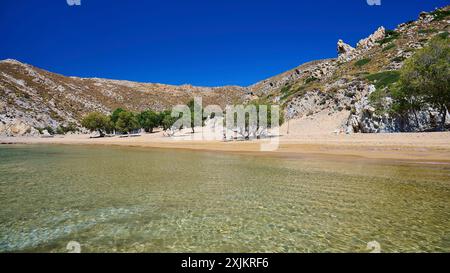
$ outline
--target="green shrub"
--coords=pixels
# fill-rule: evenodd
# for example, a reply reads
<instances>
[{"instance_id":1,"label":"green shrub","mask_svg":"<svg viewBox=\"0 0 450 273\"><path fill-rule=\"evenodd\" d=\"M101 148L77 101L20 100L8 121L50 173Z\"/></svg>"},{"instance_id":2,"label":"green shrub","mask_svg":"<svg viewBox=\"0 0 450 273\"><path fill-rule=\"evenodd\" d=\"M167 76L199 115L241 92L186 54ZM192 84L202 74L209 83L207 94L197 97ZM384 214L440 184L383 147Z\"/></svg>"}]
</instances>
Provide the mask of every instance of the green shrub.
<instances>
[{"instance_id":1,"label":"green shrub","mask_svg":"<svg viewBox=\"0 0 450 273\"><path fill-rule=\"evenodd\" d=\"M445 31L445 32L440 33L436 36L441 39L445 39L449 37L449 32Z\"/></svg>"},{"instance_id":2,"label":"green shrub","mask_svg":"<svg viewBox=\"0 0 450 273\"><path fill-rule=\"evenodd\" d=\"M286 85L288 86L284 86L281 90L280 92L283 94L289 93L290 90L292 86L290 85Z\"/></svg>"},{"instance_id":3,"label":"green shrub","mask_svg":"<svg viewBox=\"0 0 450 273\"><path fill-rule=\"evenodd\" d=\"M354 73L355 76L360 77L364 77L370 74L370 73L366 71L361 71L363 72L358 72Z\"/></svg>"},{"instance_id":4,"label":"green shrub","mask_svg":"<svg viewBox=\"0 0 450 273\"><path fill-rule=\"evenodd\" d=\"M43 129L48 131L47 132L51 135L54 135L55 134L55 130L50 126L48 126Z\"/></svg>"},{"instance_id":5,"label":"green shrub","mask_svg":"<svg viewBox=\"0 0 450 273\"><path fill-rule=\"evenodd\" d=\"M418 33L422 34L426 34L435 33L438 31L435 29L420 29L418 32Z\"/></svg>"},{"instance_id":6,"label":"green shrub","mask_svg":"<svg viewBox=\"0 0 450 273\"><path fill-rule=\"evenodd\" d=\"M70 132L70 133L74 133L78 131L78 128L76 124L72 122L65 126L63 125L61 125L56 129L56 133L60 135L64 135Z\"/></svg>"},{"instance_id":7,"label":"green shrub","mask_svg":"<svg viewBox=\"0 0 450 273\"><path fill-rule=\"evenodd\" d=\"M64 128L67 134L69 132L74 133L79 131L77 124L76 124L72 122L71 122L66 126Z\"/></svg>"},{"instance_id":8,"label":"green shrub","mask_svg":"<svg viewBox=\"0 0 450 273\"><path fill-rule=\"evenodd\" d=\"M431 13L434 17L433 21L439 21L443 20L447 17L450 16L450 10L436 10Z\"/></svg>"},{"instance_id":9,"label":"green shrub","mask_svg":"<svg viewBox=\"0 0 450 273\"><path fill-rule=\"evenodd\" d=\"M44 128L39 127L35 127L35 129L40 133L38 134L43 134Z\"/></svg>"},{"instance_id":10,"label":"green shrub","mask_svg":"<svg viewBox=\"0 0 450 273\"><path fill-rule=\"evenodd\" d=\"M58 113L51 111L50 113L50 117L55 120L62 120L62 119L58 114Z\"/></svg>"},{"instance_id":11,"label":"green shrub","mask_svg":"<svg viewBox=\"0 0 450 273\"><path fill-rule=\"evenodd\" d=\"M399 56L394 58L393 57L392 61L399 63L404 61L406 58L402 56Z\"/></svg>"},{"instance_id":12,"label":"green shrub","mask_svg":"<svg viewBox=\"0 0 450 273\"><path fill-rule=\"evenodd\" d=\"M396 45L393 43L390 44L385 47L384 47L382 51L385 52L394 48L396 48Z\"/></svg>"},{"instance_id":13,"label":"green shrub","mask_svg":"<svg viewBox=\"0 0 450 273\"><path fill-rule=\"evenodd\" d=\"M378 42L381 45L383 45L393 41L399 38L400 34L397 32L393 30L386 30L386 37Z\"/></svg>"},{"instance_id":14,"label":"green shrub","mask_svg":"<svg viewBox=\"0 0 450 273\"><path fill-rule=\"evenodd\" d=\"M389 91L385 89L378 89L369 95L369 100L372 106L374 106L376 110L376 113L379 114L384 110L384 97L385 99L388 95L388 93Z\"/></svg>"},{"instance_id":15,"label":"green shrub","mask_svg":"<svg viewBox=\"0 0 450 273\"><path fill-rule=\"evenodd\" d=\"M65 134L64 130L60 125L58 128L57 126L56 133L56 134L60 135L64 135Z\"/></svg>"},{"instance_id":16,"label":"green shrub","mask_svg":"<svg viewBox=\"0 0 450 273\"><path fill-rule=\"evenodd\" d=\"M388 29L385 31L387 37L388 36L392 36L398 34L395 30L390 30Z\"/></svg>"},{"instance_id":17,"label":"green shrub","mask_svg":"<svg viewBox=\"0 0 450 273\"><path fill-rule=\"evenodd\" d=\"M319 80L313 76L310 76L312 77L307 77L309 78L305 79L305 84L309 84L310 83Z\"/></svg>"},{"instance_id":18,"label":"green shrub","mask_svg":"<svg viewBox=\"0 0 450 273\"><path fill-rule=\"evenodd\" d=\"M355 61L355 66L360 67L361 67L371 62L371 59L369 58L366 58L359 60L356 62Z\"/></svg>"},{"instance_id":19,"label":"green shrub","mask_svg":"<svg viewBox=\"0 0 450 273\"><path fill-rule=\"evenodd\" d=\"M296 88L292 87L285 93L283 93L280 99L280 100L284 101L285 100L291 96L295 94L301 94L305 93L306 87L307 86L303 85L301 86Z\"/></svg>"},{"instance_id":20,"label":"green shrub","mask_svg":"<svg viewBox=\"0 0 450 273\"><path fill-rule=\"evenodd\" d=\"M366 79L373 83L377 89L382 89L394 83L398 82L398 81L400 77L400 72L396 71L385 71L379 73L371 74L366 77Z\"/></svg>"}]
</instances>

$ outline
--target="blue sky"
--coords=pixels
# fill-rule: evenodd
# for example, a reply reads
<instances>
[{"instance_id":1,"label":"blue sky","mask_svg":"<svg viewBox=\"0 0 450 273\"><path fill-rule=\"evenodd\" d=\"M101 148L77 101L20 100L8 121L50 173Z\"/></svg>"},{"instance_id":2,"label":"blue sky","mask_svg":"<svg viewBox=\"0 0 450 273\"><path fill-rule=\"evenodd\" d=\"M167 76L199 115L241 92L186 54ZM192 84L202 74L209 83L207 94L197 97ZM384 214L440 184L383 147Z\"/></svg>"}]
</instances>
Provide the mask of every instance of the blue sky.
<instances>
[{"instance_id":1,"label":"blue sky","mask_svg":"<svg viewBox=\"0 0 450 273\"><path fill-rule=\"evenodd\" d=\"M173 84L187 83L204 86L239 85L245 86L282 72L310 60L335 57L337 40L341 38L353 45L382 25L390 29L403 22L415 19L420 11L429 10L446 5L450 1L430 0L381 0L381 6L368 6L366 0L318 0L314 1L286 0L161 0L157 1L131 0L81 0L81 6L68 6L65 0L2 0L0 4L0 59L13 58L58 73L70 76L95 77Z\"/></svg>"}]
</instances>

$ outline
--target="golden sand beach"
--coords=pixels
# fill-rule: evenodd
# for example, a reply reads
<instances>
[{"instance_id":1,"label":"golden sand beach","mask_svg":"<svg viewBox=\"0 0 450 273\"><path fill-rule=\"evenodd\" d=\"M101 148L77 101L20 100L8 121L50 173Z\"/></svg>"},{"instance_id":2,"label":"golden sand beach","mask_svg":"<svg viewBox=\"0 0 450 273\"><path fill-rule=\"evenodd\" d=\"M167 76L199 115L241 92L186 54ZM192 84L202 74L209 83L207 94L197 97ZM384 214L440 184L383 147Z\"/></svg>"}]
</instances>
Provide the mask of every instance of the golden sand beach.
<instances>
[{"instance_id":1,"label":"golden sand beach","mask_svg":"<svg viewBox=\"0 0 450 273\"><path fill-rule=\"evenodd\" d=\"M420 133L370 134L335 135L331 134L318 134L286 135L279 137L279 148L272 152L260 152L261 144L269 142L266 140L240 141L213 141L191 140L180 137L165 137L161 131L153 134L144 134L133 137L122 137L90 138L90 135L84 134L61 136L56 136L52 138L20 137L0 137L0 144L55 144L78 145L104 145L157 148L197 150L201 151L243 153L258 155L292 157L324 157L337 158L341 160L365 160L382 159L422 163L450 163L450 132Z\"/></svg>"}]
</instances>

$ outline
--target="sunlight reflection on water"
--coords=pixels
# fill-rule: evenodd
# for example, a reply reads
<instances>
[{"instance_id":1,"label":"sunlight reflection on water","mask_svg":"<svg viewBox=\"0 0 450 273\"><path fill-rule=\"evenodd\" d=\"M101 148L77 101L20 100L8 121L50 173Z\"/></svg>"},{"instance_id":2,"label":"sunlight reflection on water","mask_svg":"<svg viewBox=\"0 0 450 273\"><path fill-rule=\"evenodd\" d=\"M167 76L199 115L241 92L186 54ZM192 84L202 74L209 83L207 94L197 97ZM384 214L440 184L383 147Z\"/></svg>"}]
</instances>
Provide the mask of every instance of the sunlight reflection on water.
<instances>
[{"instance_id":1,"label":"sunlight reflection on water","mask_svg":"<svg viewBox=\"0 0 450 273\"><path fill-rule=\"evenodd\" d=\"M381 244L383 252L450 251L450 191L449 166L351 162L287 159L214 153L128 148L49 146L2 146L0 150L0 251L24 251L65 252L67 243L74 240L81 243L83 252L328 252L366 252L367 243L375 240Z\"/></svg>"}]
</instances>

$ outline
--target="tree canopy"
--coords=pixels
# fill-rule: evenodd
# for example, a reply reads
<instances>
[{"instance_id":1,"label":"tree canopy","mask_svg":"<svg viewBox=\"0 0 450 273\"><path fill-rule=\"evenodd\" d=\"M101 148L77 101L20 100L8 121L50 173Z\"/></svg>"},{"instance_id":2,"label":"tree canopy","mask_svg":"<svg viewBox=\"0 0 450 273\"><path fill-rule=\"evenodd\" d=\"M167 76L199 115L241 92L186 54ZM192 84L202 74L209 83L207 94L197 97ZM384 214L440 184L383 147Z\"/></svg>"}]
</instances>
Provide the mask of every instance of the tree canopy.
<instances>
[{"instance_id":1,"label":"tree canopy","mask_svg":"<svg viewBox=\"0 0 450 273\"><path fill-rule=\"evenodd\" d=\"M140 128L140 125L136 116L133 112L123 111L118 115L118 119L116 123L116 128L119 132L124 133L131 133L131 132Z\"/></svg>"},{"instance_id":2,"label":"tree canopy","mask_svg":"<svg viewBox=\"0 0 450 273\"><path fill-rule=\"evenodd\" d=\"M418 110L425 105L428 104L439 109L443 117L442 126L445 125L446 110L450 109L450 38L446 37L438 36L431 40L427 46L417 52L409 59L405 63L404 67L402 68L399 82L397 86L393 91L394 104L393 107L395 111L400 113L411 110Z\"/></svg>"},{"instance_id":3,"label":"tree canopy","mask_svg":"<svg viewBox=\"0 0 450 273\"><path fill-rule=\"evenodd\" d=\"M160 122L162 127L164 131L171 129L172 125L173 126L177 119L176 117L172 117L171 115L171 111L169 110L167 110L160 113Z\"/></svg>"},{"instance_id":4,"label":"tree canopy","mask_svg":"<svg viewBox=\"0 0 450 273\"><path fill-rule=\"evenodd\" d=\"M119 118L120 113L124 112L126 111L122 108L118 108L116 109L112 112L112 113L110 118L113 123L116 124Z\"/></svg>"},{"instance_id":5,"label":"tree canopy","mask_svg":"<svg viewBox=\"0 0 450 273\"><path fill-rule=\"evenodd\" d=\"M110 120L107 116L97 112L95 112L88 114L82 121L82 126L86 128L92 132L97 131L100 135L102 138L104 136L106 131L108 130L110 122Z\"/></svg>"},{"instance_id":6,"label":"tree canopy","mask_svg":"<svg viewBox=\"0 0 450 273\"><path fill-rule=\"evenodd\" d=\"M152 133L154 128L158 127L160 124L160 118L159 114L151 110L146 110L148 111L144 111L137 115L137 119L139 123L140 126L147 132L148 132Z\"/></svg>"}]
</instances>

